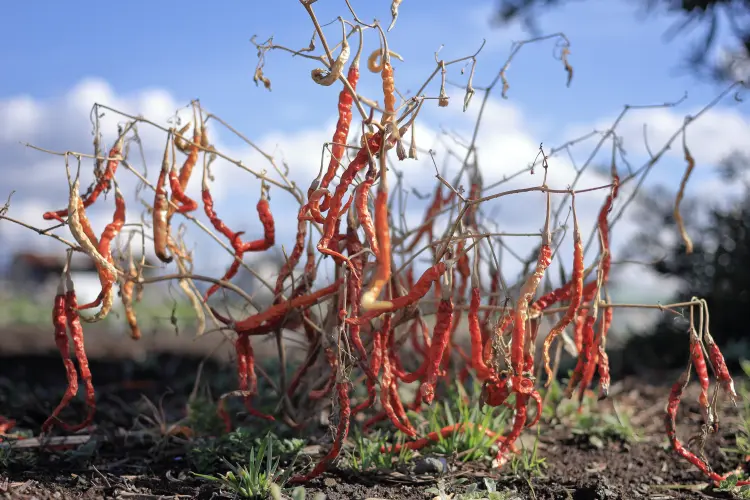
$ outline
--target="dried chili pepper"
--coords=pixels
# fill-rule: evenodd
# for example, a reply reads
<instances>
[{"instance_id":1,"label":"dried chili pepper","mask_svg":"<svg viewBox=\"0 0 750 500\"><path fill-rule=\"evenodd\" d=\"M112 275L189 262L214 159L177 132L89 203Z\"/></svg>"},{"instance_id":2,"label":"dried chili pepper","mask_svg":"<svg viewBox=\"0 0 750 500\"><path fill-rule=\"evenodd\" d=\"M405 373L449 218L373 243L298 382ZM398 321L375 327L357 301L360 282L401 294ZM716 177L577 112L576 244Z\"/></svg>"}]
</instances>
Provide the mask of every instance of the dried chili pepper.
<instances>
[{"instance_id":1,"label":"dried chili pepper","mask_svg":"<svg viewBox=\"0 0 750 500\"><path fill-rule=\"evenodd\" d=\"M449 335L451 331L454 307L452 298L450 292L444 292L447 296L440 301L436 315L436 322L434 328L429 354L429 364L425 379L420 386L420 391L422 399L427 405L431 404L434 398L440 367L443 358L443 354L450 339Z\"/></svg>"},{"instance_id":2,"label":"dried chili pepper","mask_svg":"<svg viewBox=\"0 0 750 500\"><path fill-rule=\"evenodd\" d=\"M596 319L592 316L585 316L582 322L582 345L579 351L579 357L575 368L565 392L566 397L570 397L578 384L585 380L585 370L591 361L592 349L594 346L594 335L593 326Z\"/></svg>"},{"instance_id":3,"label":"dried chili pepper","mask_svg":"<svg viewBox=\"0 0 750 500\"><path fill-rule=\"evenodd\" d=\"M532 300L537 288L543 277L545 271L551 262L551 251L547 237L541 247L536 267L534 272L527 280L522 287L514 316L514 328L511 345L511 358L512 368L515 376L520 376L524 367L524 353L526 329L526 322L528 318L528 312L529 302ZM546 234L550 233L548 223L546 225Z\"/></svg>"},{"instance_id":4,"label":"dried chili pepper","mask_svg":"<svg viewBox=\"0 0 750 500\"><path fill-rule=\"evenodd\" d=\"M390 306L366 312L360 316L347 318L345 321L350 324L354 324L361 325L382 314L389 312L393 312L407 307L416 303L428 293L433 283L437 282L445 272L446 266L444 262L440 262L426 270L409 292L405 295L389 300Z\"/></svg>"},{"instance_id":5,"label":"dried chili pepper","mask_svg":"<svg viewBox=\"0 0 750 500\"><path fill-rule=\"evenodd\" d=\"M495 460L493 462L493 467L502 467L508 460L507 453L518 438L525 426L527 415L527 406L528 396L518 393L516 395L514 422L510 432L500 446Z\"/></svg>"},{"instance_id":6,"label":"dried chili pepper","mask_svg":"<svg viewBox=\"0 0 750 500\"><path fill-rule=\"evenodd\" d=\"M115 210L112 221L104 229L98 243L98 251L111 265L113 262L111 251L111 242L120 232L125 223L126 211L125 201L118 187L115 185ZM78 306L80 310L96 307L101 303L103 307L91 318L82 318L87 322L95 322L100 320L107 316L111 309L114 299L114 294L113 287L116 280L116 276L112 274L106 269L102 268L98 268L99 279L102 288L96 300L88 304ZM79 216L82 222L86 220L85 213L83 213L83 206L79 204Z\"/></svg>"},{"instance_id":7,"label":"dried chili pepper","mask_svg":"<svg viewBox=\"0 0 750 500\"><path fill-rule=\"evenodd\" d=\"M138 277L133 258L132 253L129 254L129 265L127 274L120 285L120 294L126 319L131 331L131 338L137 340L141 338L141 332L137 322L137 317L133 305L133 293L135 286L135 281Z\"/></svg>"},{"instance_id":8,"label":"dried chili pepper","mask_svg":"<svg viewBox=\"0 0 750 500\"><path fill-rule=\"evenodd\" d=\"M54 332L55 342L62 358L66 373L67 387L62 399L58 405L42 425L42 432L47 432L54 424L58 424L68 431L72 427L58 419L60 413L69 403L72 398L75 397L78 391L78 375L74 363L70 357L67 328L67 319L65 289L65 281L61 278L54 301L52 315L52 321L54 328Z\"/></svg>"},{"instance_id":9,"label":"dried chili pepper","mask_svg":"<svg viewBox=\"0 0 750 500\"><path fill-rule=\"evenodd\" d=\"M167 194L166 185L170 169L169 154L170 142L168 139L163 158L160 173L155 189L155 195L152 212L153 219L152 223L153 229L154 251L158 259L164 263L171 263L173 258L167 251L170 229L168 213L169 203Z\"/></svg>"},{"instance_id":10,"label":"dried chili pepper","mask_svg":"<svg viewBox=\"0 0 750 500\"><path fill-rule=\"evenodd\" d=\"M229 281L238 272L244 253L262 251L266 250L275 244L275 225L268 201L265 194L265 190L262 189L262 195L256 206L259 217L264 229L264 238L247 242L242 242L241 237L245 231L235 233L228 228L218 216L213 207L213 199L206 184L203 189L202 198L204 202L204 210L215 229L229 238L234 252L234 260L223 276L222 281ZM217 284L213 284L205 294L203 298L204 302L221 287Z\"/></svg>"},{"instance_id":11,"label":"dried chili pepper","mask_svg":"<svg viewBox=\"0 0 750 500\"><path fill-rule=\"evenodd\" d=\"M675 452L680 456L695 466L708 477L713 481L718 482L724 479L723 477L710 470L709 466L700 458L685 448L676 435L676 416L682 395L689 380L690 366L682 373L678 380L674 383L670 392L668 403L666 407L664 419L666 433Z\"/></svg>"},{"instance_id":12,"label":"dried chili pepper","mask_svg":"<svg viewBox=\"0 0 750 500\"><path fill-rule=\"evenodd\" d=\"M239 387L243 394L243 398L248 414L267 420L271 421L275 420L273 416L262 413L252 407L251 399L257 392L257 381L254 370L254 354L250 340L248 335L239 334L235 342L235 350L237 354L237 363Z\"/></svg>"},{"instance_id":13,"label":"dried chili pepper","mask_svg":"<svg viewBox=\"0 0 750 500\"><path fill-rule=\"evenodd\" d=\"M187 157L179 171L179 175L171 168L169 180L172 193L172 202L168 209L168 220L176 212L184 213L196 210L198 206L196 202L185 195L186 190L194 168L197 163L200 150L199 146L202 142L205 134L205 126L199 129L197 117L194 117L195 124L193 128L193 143L187 148L181 147L181 140L176 133L174 139L175 146L182 151L188 148ZM181 135L185 133L190 124L189 122L184 128L179 131ZM178 203L183 206L175 208Z\"/></svg>"},{"instance_id":14,"label":"dried chili pepper","mask_svg":"<svg viewBox=\"0 0 750 500\"><path fill-rule=\"evenodd\" d=\"M339 183L335 191L330 200L328 212L324 223L323 234L317 245L317 250L326 255L330 255L338 262L350 262L341 253L329 248L338 227L339 219L339 215L341 211L343 198L349 186L357 174L368 162L370 153L379 150L383 137L382 133L376 133L369 138L366 146L360 150L341 176Z\"/></svg>"},{"instance_id":15,"label":"dried chili pepper","mask_svg":"<svg viewBox=\"0 0 750 500\"><path fill-rule=\"evenodd\" d=\"M388 194L387 187L384 187L385 179L384 172L381 172L381 180L375 203L375 228L378 244L380 248L380 254L377 260L377 267L370 288L362 294L361 307L366 310L373 309L381 310L392 307L392 302L388 301L379 301L378 297L382 289L391 277L391 252L390 229L388 222L388 205L387 207Z\"/></svg>"},{"instance_id":16,"label":"dried chili pepper","mask_svg":"<svg viewBox=\"0 0 750 500\"><path fill-rule=\"evenodd\" d=\"M718 380L724 390L728 395L731 401L735 404L738 397L735 388L733 380L729 372L724 358L716 343L708 330L708 320L704 334L704 340L706 344L710 362L712 363Z\"/></svg>"},{"instance_id":17,"label":"dried chili pepper","mask_svg":"<svg viewBox=\"0 0 750 500\"><path fill-rule=\"evenodd\" d=\"M691 328L690 335L690 351L692 362L695 367L696 372L701 389L699 400L701 414L706 425L710 425L711 421L710 406L708 394L709 388L709 379L708 370L704 356L702 344L697 332Z\"/></svg>"},{"instance_id":18,"label":"dried chili pepper","mask_svg":"<svg viewBox=\"0 0 750 500\"><path fill-rule=\"evenodd\" d=\"M359 217L360 222L364 231L371 250L377 259L379 258L380 252L376 233L368 207L368 198L370 189L375 179L375 171L372 167L368 172L365 179L355 190L355 204Z\"/></svg>"},{"instance_id":19,"label":"dried chili pepper","mask_svg":"<svg viewBox=\"0 0 750 500\"><path fill-rule=\"evenodd\" d=\"M77 300L73 282L68 274L66 278L67 291L65 295L66 319L78 365L79 371L85 387L85 396L87 408L87 414L85 420L76 427L79 429L85 428L92 423L96 409L95 393L88 361L84 345L84 339L83 330L78 312Z\"/></svg>"},{"instance_id":20,"label":"dried chili pepper","mask_svg":"<svg viewBox=\"0 0 750 500\"><path fill-rule=\"evenodd\" d=\"M543 348L543 359L547 376L547 382L544 387L548 387L551 382L553 377L549 353L552 343L559 334L563 332L574 319L583 297L583 284L584 272L583 249L582 240L575 209L575 199L573 196L573 213L574 229L573 233L574 255L574 261L571 282L570 302L564 316L556 323L547 336L544 341Z\"/></svg>"},{"instance_id":21,"label":"dried chili pepper","mask_svg":"<svg viewBox=\"0 0 750 500\"><path fill-rule=\"evenodd\" d=\"M402 422L394 410L392 402L398 399L398 393L394 391L394 379L389 352L389 346L393 335L393 331L391 327L391 315L387 314L384 320L383 332L387 339L382 348L383 352L382 356L383 376L381 382L381 391L380 395L381 405L395 427L405 434L411 437L416 436L416 431L407 420ZM398 404L400 406L400 399Z\"/></svg>"},{"instance_id":22,"label":"dried chili pepper","mask_svg":"<svg viewBox=\"0 0 750 500\"><path fill-rule=\"evenodd\" d=\"M339 454L345 440L348 434L351 415L350 403L349 398L350 384L344 380L336 384L339 404L339 419L333 445L327 454L316 465L311 472L303 476L297 476L290 479L291 483L299 483L306 482L320 475L326 470L328 466Z\"/></svg>"},{"instance_id":23,"label":"dried chili pepper","mask_svg":"<svg viewBox=\"0 0 750 500\"><path fill-rule=\"evenodd\" d=\"M213 313L219 320L228 325L232 325L236 332L241 333L246 333L250 335L257 335L266 333L280 323L286 313L294 309L307 307L314 304L321 299L336 292L343 281L338 279L336 282L315 292L274 305L267 309L259 313L252 315L244 320L236 322L224 317L212 308L211 309Z\"/></svg>"},{"instance_id":24,"label":"dried chili pepper","mask_svg":"<svg viewBox=\"0 0 750 500\"><path fill-rule=\"evenodd\" d=\"M341 90L339 95L338 106L338 119L332 140L331 153L328 169L321 180L320 189L326 189L335 176L336 171L341 163L349 133L352 115L353 96L346 87ZM356 90L359 77L359 50L348 70L347 79L352 89ZM320 207L326 211L329 207L326 201Z\"/></svg>"},{"instance_id":25,"label":"dried chili pepper","mask_svg":"<svg viewBox=\"0 0 750 500\"><path fill-rule=\"evenodd\" d=\"M97 180L95 186L91 192L82 200L84 208L87 208L93 204L101 193L108 189L118 167L124 139L124 133L110 150L108 154L108 160L106 168L101 176ZM70 216L70 208L52 212L47 212L42 215L45 220L56 220L62 223L62 217Z\"/></svg>"}]
</instances>

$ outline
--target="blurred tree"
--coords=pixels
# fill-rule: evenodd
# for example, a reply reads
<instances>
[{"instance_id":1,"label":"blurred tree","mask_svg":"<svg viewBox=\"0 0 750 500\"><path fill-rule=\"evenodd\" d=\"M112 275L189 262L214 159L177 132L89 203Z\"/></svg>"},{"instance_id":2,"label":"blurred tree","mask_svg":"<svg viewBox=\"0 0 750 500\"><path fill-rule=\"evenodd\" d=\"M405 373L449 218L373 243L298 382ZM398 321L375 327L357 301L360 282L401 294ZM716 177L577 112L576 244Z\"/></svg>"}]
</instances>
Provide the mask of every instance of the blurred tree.
<instances>
[{"instance_id":1,"label":"blurred tree","mask_svg":"<svg viewBox=\"0 0 750 500\"><path fill-rule=\"evenodd\" d=\"M705 30L698 44L689 50L687 60L688 65L696 74L708 76L719 81L741 79L746 82L750 81L750 0L639 0L649 14L678 14L680 18L665 34L668 40L689 28L701 27ZM499 0L499 5L493 22L501 26L517 20L522 21L532 33L539 34L535 23L544 10L561 6L570 0ZM730 46L724 46L715 51L718 37L726 33L734 40Z\"/></svg>"},{"instance_id":2,"label":"blurred tree","mask_svg":"<svg viewBox=\"0 0 750 500\"><path fill-rule=\"evenodd\" d=\"M708 207L700 200L688 200L680 208L694 246L694 252L687 256L673 217L674 193L661 188L643 195L641 213L637 215L643 222L644 231L633 240L626 252L626 259L636 258L649 261L651 269L665 278L677 278L679 282L676 301L690 300L692 296L706 298L710 312L710 330L722 347L728 363L736 366L738 359L750 356L750 339L747 334L748 314L750 310L750 200L750 187L747 174L750 169L750 157L741 153L734 153L721 162L717 169L722 180L728 186L739 186L742 190L740 197L725 199L723 205ZM647 332L638 332L630 338L623 352L624 368L675 368L684 365L688 357L687 322L665 312L656 326ZM699 206L709 210L698 210Z\"/></svg>"}]
</instances>

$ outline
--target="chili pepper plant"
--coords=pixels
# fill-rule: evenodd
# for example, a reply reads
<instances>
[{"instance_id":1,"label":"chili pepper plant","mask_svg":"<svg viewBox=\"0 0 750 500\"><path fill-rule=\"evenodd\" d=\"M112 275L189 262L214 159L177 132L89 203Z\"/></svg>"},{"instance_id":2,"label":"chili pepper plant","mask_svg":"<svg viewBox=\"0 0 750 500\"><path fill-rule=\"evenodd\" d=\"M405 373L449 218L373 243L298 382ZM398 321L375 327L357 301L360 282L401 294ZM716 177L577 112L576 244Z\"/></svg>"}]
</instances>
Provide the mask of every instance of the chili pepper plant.
<instances>
[{"instance_id":1,"label":"chili pepper plant","mask_svg":"<svg viewBox=\"0 0 750 500\"><path fill-rule=\"evenodd\" d=\"M288 480L300 484L325 473L337 459L354 428L359 444L378 442L373 426L391 428L400 444L379 447L390 456L467 434L468 447L496 445L494 468L507 467L522 431L535 428L544 412L540 390L556 378L562 351L574 354L577 363L563 394L581 405L591 389L607 399L610 385L607 336L620 307L657 307L671 315L687 310L691 321L683 341L690 346L690 358L665 403L664 430L675 452L717 484L726 478L703 459L702 446L719 429L718 399L738 397L721 352L721 332L710 332L708 304L699 298L673 305L617 304L608 298L613 261L612 234L637 190L666 150L682 137L687 170L674 206L677 221L683 190L695 162L688 150L686 134L698 115L687 121L640 168L625 162L617 127L624 114L637 107L627 105L612 127L539 152L531 164L497 182L486 184L482 176L496 166L480 163L476 132L470 142L451 141L452 176L435 166L435 185L426 200L424 217L411 226L401 215L409 189L401 174L422 160L432 164L432 152L419 148L420 111L433 106L478 109L475 131L481 128L489 97L511 95L509 64L529 44L553 44L559 65L545 76L549 85L572 84L569 39L562 33L517 43L492 80L474 88L475 67L492 63L478 52L451 60L436 59L435 69L422 83L401 77L406 64L388 38L401 2L393 1L393 23L387 31L378 23L365 23L350 10L325 30L316 18L312 2L302 1L314 31L312 46L302 52L252 38L260 57L254 78L270 91L273 74L263 72L267 59L300 66L313 62L310 79L298 85L325 87L338 119L324 148L319 174L313 179L294 179L281 163L194 100L188 124L167 126L96 103L94 117L105 111L124 120L108 153L102 156L98 119L94 154L63 152L70 190L68 208L50 207L43 217L63 224L51 233L68 251L88 254L98 269L102 289L95 303L77 304L74 281L66 271L51 307L51 329L63 360L68 389L42 428L44 433L69 432L90 426L96 410L95 383L88 368L84 339L85 325L105 319L118 293L134 342L142 338L135 309L144 288L161 281L175 281L194 307L200 336L211 323L236 351L237 390L221 396L216 407L225 432L234 431L237 411L226 402L239 396L249 417L302 432L324 411L330 414L332 443L318 461ZM524 265L519 277L501 271L514 235L503 233L503 219L486 208L498 199L528 194L537 201L535 242L530 256L514 254ZM507 412L506 426L493 428L496 419L466 406L462 420L429 425L421 414L457 381L477 383L483 404ZM232 230L223 207L215 204L212 187L217 159L246 172L248 231ZM595 150L612 149L608 177L594 187L580 188L579 180L592 163L593 154L568 183L553 175L557 159L574 145L593 140ZM255 272L245 257L283 249L284 258L273 283L257 278L274 298L265 308L233 281L240 269ZM194 259L184 243L186 230L174 227L179 220L191 231L206 231L218 245L227 270L219 277L193 273ZM700 406L704 421L690 450L676 434L676 416L683 392L693 369L701 385ZM147 172L135 153L136 130L147 126L164 134L161 168ZM212 134L233 133L261 152L266 165L250 165L219 150ZM136 176L148 213L140 221L126 220L126 198L118 187L123 176ZM127 245L116 244L135 235L153 250L165 272L149 279ZM291 242L280 242L276 232L280 204L295 203L295 236ZM266 338L275 339L281 370L272 378L253 347ZM78 392L81 379L89 412L81 423L65 422L61 413ZM255 309L241 316L223 309L215 299L222 290L235 293ZM598 196L605 198L594 214L597 226L586 235L579 221L583 199ZM98 234L86 213L92 205L113 205L111 222ZM279 401L273 410L256 408L260 373ZM91 158L95 166L93 187L81 194L80 171ZM464 102L455 103L445 88L449 77L463 86ZM559 286L550 286L551 265L566 270ZM299 355L288 357L285 345L293 337ZM190 178L200 174L200 192L192 192ZM363 83L377 93L365 97L360 90ZM511 178L524 186L505 190ZM365 54L365 41L380 47ZM69 354L71 339L78 369ZM319 270L328 265L332 280ZM92 317L83 311L99 308Z\"/></svg>"}]
</instances>

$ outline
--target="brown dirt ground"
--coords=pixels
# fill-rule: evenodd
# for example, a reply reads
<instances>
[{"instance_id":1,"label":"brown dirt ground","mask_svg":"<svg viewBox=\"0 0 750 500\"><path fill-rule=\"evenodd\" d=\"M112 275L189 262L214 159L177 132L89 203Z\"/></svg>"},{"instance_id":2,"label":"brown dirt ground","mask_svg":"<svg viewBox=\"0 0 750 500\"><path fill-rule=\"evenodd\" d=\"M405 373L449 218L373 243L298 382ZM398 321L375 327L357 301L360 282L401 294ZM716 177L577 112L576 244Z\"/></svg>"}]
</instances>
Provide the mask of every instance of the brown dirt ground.
<instances>
[{"instance_id":1,"label":"brown dirt ground","mask_svg":"<svg viewBox=\"0 0 750 500\"><path fill-rule=\"evenodd\" d=\"M606 441L603 446L593 446L587 437L574 434L566 425L543 423L540 429L539 454L547 460L543 477L527 478L515 477L506 469L499 472L481 464L452 463L452 469L443 477L448 492L458 493L469 483L482 483L482 477L494 477L499 488L517 491L517 498L556 499L686 499L725 496L710 489L697 471L680 461L665 445L662 416L669 388L630 379L614 385L612 400L600 402L602 409L611 409L613 404L633 412L632 420L642 439L636 442ZM88 461L75 460L76 451L47 450L41 454L33 467L5 466L0 459L0 498L144 498L231 498L212 484L191 477L187 463L177 454L159 462L149 460L152 443L124 442L111 438ZM133 413L126 410L145 396L156 402L164 395L165 416L172 421L184 416L185 401L191 391L201 358L196 355L211 350L190 340L170 345L120 348L120 344L98 347L93 333L89 349L99 408L96 419L97 433L111 436L112 429L134 429ZM19 428L38 434L42 422L59 400L65 382L59 356L48 351L55 346L42 343L24 355L17 350L0 358L0 415L17 419ZM436 495L425 492L436 483L435 477L395 471L358 475L345 470L335 470L307 485L308 499L312 492L323 491L329 500L377 498L400 499L431 499ZM706 454L717 471L727 471L742 466L740 458L719 449L733 446L737 424L736 410L727 407L721 430L706 446ZM208 361L203 368L203 376L216 392L234 388L234 369L220 362ZM680 434L685 437L698 427L699 418L695 387L691 387L680 410ZM80 419L85 406L77 399L72 406ZM1 332L0 349L7 345L10 332ZM529 431L523 442L533 442L536 432ZM128 339L123 339L122 346L134 344ZM660 378L672 381L673 373ZM72 410L65 418L76 419ZM467 478L461 486L456 479ZM22 337L28 332L12 332Z\"/></svg>"}]
</instances>

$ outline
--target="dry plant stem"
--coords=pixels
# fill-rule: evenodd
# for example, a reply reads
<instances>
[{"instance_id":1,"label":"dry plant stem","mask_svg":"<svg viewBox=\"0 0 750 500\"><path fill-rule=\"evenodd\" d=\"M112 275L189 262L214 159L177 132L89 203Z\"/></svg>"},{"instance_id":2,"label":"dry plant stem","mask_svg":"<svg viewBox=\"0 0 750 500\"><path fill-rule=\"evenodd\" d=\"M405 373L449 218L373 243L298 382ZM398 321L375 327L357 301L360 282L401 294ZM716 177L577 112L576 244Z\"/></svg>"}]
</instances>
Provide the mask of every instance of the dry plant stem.
<instances>
[{"instance_id":1,"label":"dry plant stem","mask_svg":"<svg viewBox=\"0 0 750 500\"><path fill-rule=\"evenodd\" d=\"M254 176L258 179L285 190L286 191L292 191L287 185L283 184L276 180L269 177L264 173L258 172L246 166L242 161L234 159L210 146L204 146L189 139L183 136L179 136L187 146L197 146L201 151L211 153L231 163ZM105 105L97 103L96 106L102 109L108 110L133 121L145 123L164 132L174 132L174 131L142 117L131 115ZM59 153L43 150L47 152L59 155L64 155L71 154L71 152ZM90 157L92 155L85 155L78 153L73 153L77 156ZM36 149L42 150L31 145L27 145ZM268 155L263 155L268 159ZM210 115L215 119L217 118Z\"/></svg>"},{"instance_id":2,"label":"dry plant stem","mask_svg":"<svg viewBox=\"0 0 750 500\"><path fill-rule=\"evenodd\" d=\"M610 223L610 227L614 226L621 218L638 193L640 188L643 184L651 171L665 153L670 150L673 143L688 126L717 105L722 99L731 93L734 89L742 84L742 82L734 82L704 107L699 112L692 116L690 120L684 123L664 144L662 148L653 155L651 159L622 181L623 184L628 183L637 177L636 185L631 188L630 196L622 203L618 212L612 219ZM594 233L592 233L585 247L585 253L593 240ZM666 107L664 105L654 107Z\"/></svg>"},{"instance_id":3,"label":"dry plant stem","mask_svg":"<svg viewBox=\"0 0 750 500\"><path fill-rule=\"evenodd\" d=\"M686 185L695 166L695 161L688 148L684 130L683 131L683 147L684 157L687 165L681 181L679 190L676 197L673 215L681 237L685 245L685 253L689 255L693 250L693 244L691 239L686 230L680 211L680 204L684 195Z\"/></svg>"}]
</instances>

